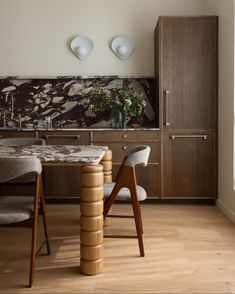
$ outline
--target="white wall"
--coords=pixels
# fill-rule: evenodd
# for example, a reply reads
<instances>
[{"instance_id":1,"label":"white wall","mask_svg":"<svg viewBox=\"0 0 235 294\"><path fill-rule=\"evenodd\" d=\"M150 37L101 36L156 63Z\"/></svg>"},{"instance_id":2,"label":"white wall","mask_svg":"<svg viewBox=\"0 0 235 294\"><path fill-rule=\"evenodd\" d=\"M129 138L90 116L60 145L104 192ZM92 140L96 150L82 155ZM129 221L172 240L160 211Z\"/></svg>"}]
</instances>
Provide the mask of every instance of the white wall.
<instances>
[{"instance_id":1,"label":"white wall","mask_svg":"<svg viewBox=\"0 0 235 294\"><path fill-rule=\"evenodd\" d=\"M235 192L233 188L234 186L233 154L234 136L234 0L205 0L205 8L207 13L219 15L219 178L218 182L219 188L219 196L218 205L235 223Z\"/></svg>"},{"instance_id":2,"label":"white wall","mask_svg":"<svg viewBox=\"0 0 235 294\"><path fill-rule=\"evenodd\" d=\"M0 0L0 76L11 75L55 76L60 75L115 75L154 76L153 32L159 15L180 15L203 14L203 0ZM124 34L132 38L136 44L136 49L131 57L125 61L119 60L109 48L111 39L120 34ZM94 43L94 49L89 58L85 61L78 60L69 49L71 38L80 34L90 37Z\"/></svg>"}]
</instances>

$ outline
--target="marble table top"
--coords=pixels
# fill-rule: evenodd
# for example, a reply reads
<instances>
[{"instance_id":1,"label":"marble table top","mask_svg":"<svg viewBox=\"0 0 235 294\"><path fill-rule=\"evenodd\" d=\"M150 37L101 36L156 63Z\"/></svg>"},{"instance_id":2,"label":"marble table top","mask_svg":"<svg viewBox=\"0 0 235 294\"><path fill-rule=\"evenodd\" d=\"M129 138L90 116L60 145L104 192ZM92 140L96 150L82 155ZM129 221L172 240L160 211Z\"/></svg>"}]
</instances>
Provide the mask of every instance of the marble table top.
<instances>
[{"instance_id":1,"label":"marble table top","mask_svg":"<svg viewBox=\"0 0 235 294\"><path fill-rule=\"evenodd\" d=\"M40 159L41 163L75 163L98 164L101 160L104 155L106 150L108 150L108 146L81 145L83 146L71 145L31 145L29 146L0 146L0 157L16 157L35 156Z\"/></svg>"}]
</instances>

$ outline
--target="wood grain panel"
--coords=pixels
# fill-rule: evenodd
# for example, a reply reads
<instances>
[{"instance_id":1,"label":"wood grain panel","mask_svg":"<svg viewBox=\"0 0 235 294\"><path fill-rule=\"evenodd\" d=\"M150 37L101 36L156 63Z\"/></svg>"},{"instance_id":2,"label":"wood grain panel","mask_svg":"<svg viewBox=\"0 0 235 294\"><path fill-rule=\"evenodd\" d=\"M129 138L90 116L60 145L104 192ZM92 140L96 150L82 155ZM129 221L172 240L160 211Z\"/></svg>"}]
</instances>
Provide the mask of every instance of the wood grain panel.
<instances>
[{"instance_id":1,"label":"wood grain panel","mask_svg":"<svg viewBox=\"0 0 235 294\"><path fill-rule=\"evenodd\" d=\"M93 141L96 142L111 142L115 141L122 142L131 140L138 141L142 142L143 141L160 140L159 139L160 136L159 131L136 131L138 130L132 131L116 131L110 130L112 131L101 132L103 131L97 131L93 132Z\"/></svg>"},{"instance_id":2,"label":"wood grain panel","mask_svg":"<svg viewBox=\"0 0 235 294\"><path fill-rule=\"evenodd\" d=\"M55 131L57 132L49 131L51 132L43 131L45 132L40 132L38 133L38 137L42 138L47 141L46 142L47 145L87 145L89 144L90 132L86 131L81 132L77 131L75 132L65 131L67 132L59 131Z\"/></svg>"},{"instance_id":3,"label":"wood grain panel","mask_svg":"<svg viewBox=\"0 0 235 294\"><path fill-rule=\"evenodd\" d=\"M222 294L235 292L234 269L235 243L235 226L221 212L215 205L195 205L145 204L141 206L144 229L144 241L147 255L143 258L138 257L138 248L134 239L105 239L104 250L104 269L103 273L94 277L86 277L79 273L79 238L78 234L79 226L79 205L72 205L47 205L49 232L52 238L52 256L39 256L36 263L35 280L34 287L30 293L78 293L82 294L107 293L196 293L213 293ZM0 241L1 263L0 271L1 293L29 293L27 285L27 279L29 262L30 230L20 230L16 228L6 229L2 228ZM133 219L114 219L115 225L104 229L106 234L114 234L120 232L130 233L135 232ZM132 212L131 204L116 204L114 208L114 214L128 214ZM98 243L93 242L86 245L93 245ZM40 222L39 227L41 233L42 227ZM98 237L98 242L102 241Z\"/></svg>"},{"instance_id":4,"label":"wood grain panel","mask_svg":"<svg viewBox=\"0 0 235 294\"><path fill-rule=\"evenodd\" d=\"M201 131L189 130L187 131L171 131L165 132L164 137L163 166L163 197L168 198L191 198L198 197L215 198L215 167L215 139L213 131ZM196 135L207 135L206 139L199 137L193 137ZM172 135L176 135L175 139L172 139ZM189 136L187 137L181 137L183 136Z\"/></svg>"},{"instance_id":5,"label":"wood grain panel","mask_svg":"<svg viewBox=\"0 0 235 294\"><path fill-rule=\"evenodd\" d=\"M0 131L0 139L3 138L34 138L35 136L35 132L33 131L22 131L10 130L8 131Z\"/></svg>"},{"instance_id":6,"label":"wood grain panel","mask_svg":"<svg viewBox=\"0 0 235 294\"><path fill-rule=\"evenodd\" d=\"M169 124L168 129L203 129L213 129L216 127L217 93L217 17L211 16L206 17L160 17L160 46L161 63L162 67L161 72L160 95L162 102L162 111L164 115L161 125L165 127L165 119L169 120ZM165 91L170 91L167 95Z\"/></svg>"}]
</instances>

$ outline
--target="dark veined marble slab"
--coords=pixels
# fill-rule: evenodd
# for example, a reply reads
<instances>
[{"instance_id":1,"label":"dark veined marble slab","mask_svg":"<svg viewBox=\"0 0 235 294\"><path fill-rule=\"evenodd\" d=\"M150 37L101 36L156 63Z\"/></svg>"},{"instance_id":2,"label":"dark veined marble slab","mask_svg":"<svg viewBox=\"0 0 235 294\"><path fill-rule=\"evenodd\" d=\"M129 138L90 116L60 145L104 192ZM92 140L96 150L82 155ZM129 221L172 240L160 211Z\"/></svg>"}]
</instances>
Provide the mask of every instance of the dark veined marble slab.
<instances>
[{"instance_id":1,"label":"dark veined marble slab","mask_svg":"<svg viewBox=\"0 0 235 294\"><path fill-rule=\"evenodd\" d=\"M21 158L29 156L35 156L39 158L42 163L80 163L95 164L99 163L108 148L107 146L90 146L59 145L33 145L29 146L0 146L0 157L16 157Z\"/></svg>"},{"instance_id":2,"label":"dark veined marble slab","mask_svg":"<svg viewBox=\"0 0 235 294\"><path fill-rule=\"evenodd\" d=\"M117 89L129 88L138 93L143 93L143 97L147 102L147 106L144 113L141 127L157 127L158 115L158 110L154 109L156 104L155 99L155 83L154 78L141 78L112 76L106 77L61 77L35 78L11 77L4 77L0 78L0 127L15 127L19 126L19 114L20 116L20 126L24 128L37 126L39 120L45 119L46 116L51 116L53 127L70 128L111 128L111 117L109 112L95 115L84 106L85 98L81 95L84 90L89 92L97 81L100 83L104 89L112 94ZM4 113L7 119L4 122Z\"/></svg>"}]
</instances>

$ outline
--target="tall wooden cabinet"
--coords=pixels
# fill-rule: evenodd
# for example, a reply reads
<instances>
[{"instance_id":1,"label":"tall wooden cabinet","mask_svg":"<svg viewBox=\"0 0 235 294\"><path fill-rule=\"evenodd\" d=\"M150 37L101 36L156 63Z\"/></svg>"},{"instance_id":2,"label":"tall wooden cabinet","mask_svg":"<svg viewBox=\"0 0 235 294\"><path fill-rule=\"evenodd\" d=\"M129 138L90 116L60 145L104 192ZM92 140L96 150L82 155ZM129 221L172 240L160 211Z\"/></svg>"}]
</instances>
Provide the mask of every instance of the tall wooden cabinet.
<instances>
[{"instance_id":1,"label":"tall wooden cabinet","mask_svg":"<svg viewBox=\"0 0 235 294\"><path fill-rule=\"evenodd\" d=\"M201 17L160 17L155 30L155 59L156 77L159 90L157 94L159 103L160 121L160 127L162 131L162 198L215 198L216 192L217 143L217 55L217 26L218 20L216 16L203 16Z\"/></svg>"}]
</instances>

